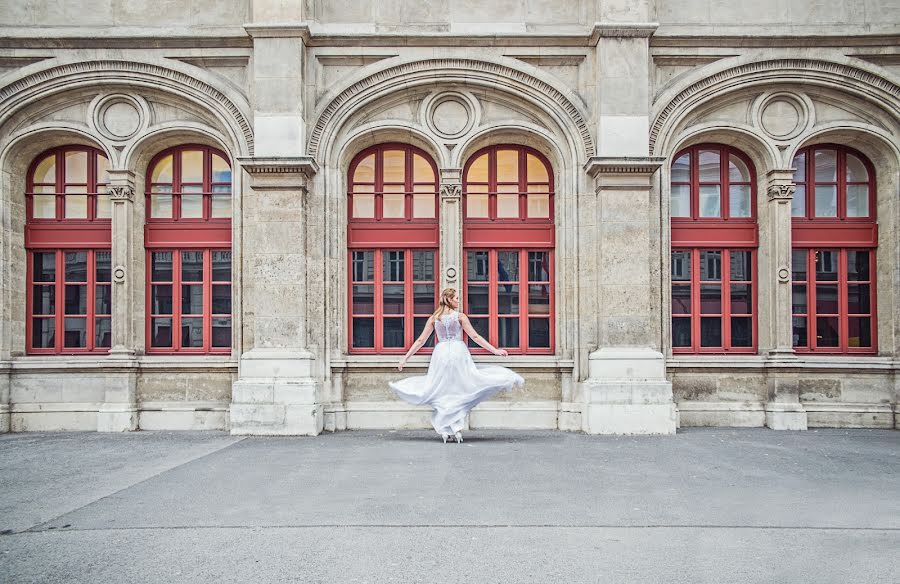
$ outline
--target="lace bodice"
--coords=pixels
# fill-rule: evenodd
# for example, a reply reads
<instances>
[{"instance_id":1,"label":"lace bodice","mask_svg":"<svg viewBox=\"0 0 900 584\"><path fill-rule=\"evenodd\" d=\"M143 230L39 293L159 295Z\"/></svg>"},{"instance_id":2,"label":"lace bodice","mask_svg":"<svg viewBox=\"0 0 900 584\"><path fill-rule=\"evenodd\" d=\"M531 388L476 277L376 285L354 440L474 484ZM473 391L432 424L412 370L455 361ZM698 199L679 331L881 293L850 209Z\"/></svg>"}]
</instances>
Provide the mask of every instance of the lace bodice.
<instances>
[{"instance_id":1,"label":"lace bodice","mask_svg":"<svg viewBox=\"0 0 900 584\"><path fill-rule=\"evenodd\" d=\"M439 318L435 319L434 326L437 337L440 342L452 340L462 341L462 327L459 320L459 311L454 311Z\"/></svg>"}]
</instances>

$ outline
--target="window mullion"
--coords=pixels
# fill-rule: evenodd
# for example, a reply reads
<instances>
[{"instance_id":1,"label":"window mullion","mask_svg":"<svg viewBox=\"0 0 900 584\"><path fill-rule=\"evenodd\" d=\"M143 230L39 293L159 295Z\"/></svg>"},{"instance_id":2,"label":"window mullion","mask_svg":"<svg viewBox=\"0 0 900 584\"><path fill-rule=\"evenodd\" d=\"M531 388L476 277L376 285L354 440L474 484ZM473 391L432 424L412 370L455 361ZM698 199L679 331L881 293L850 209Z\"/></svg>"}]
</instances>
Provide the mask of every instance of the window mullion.
<instances>
[{"instance_id":1,"label":"window mullion","mask_svg":"<svg viewBox=\"0 0 900 584\"><path fill-rule=\"evenodd\" d=\"M403 249L404 259L404 348L406 350L411 346L414 333L413 326L414 319L413 298L414 283L413 280L413 268L412 264L413 252L411 248Z\"/></svg>"},{"instance_id":2,"label":"window mullion","mask_svg":"<svg viewBox=\"0 0 900 584\"><path fill-rule=\"evenodd\" d=\"M816 259L819 252L817 249L810 248L807 252L808 295L809 293L808 308L808 313L810 321L808 324L810 348L813 352L818 350L818 317L816 305L817 300L816 287L817 282L816 271Z\"/></svg>"},{"instance_id":3,"label":"window mullion","mask_svg":"<svg viewBox=\"0 0 900 584\"><path fill-rule=\"evenodd\" d=\"M382 337L383 335L383 249L376 249L374 255L374 280L375 284L374 291L374 304L373 308L374 320L374 325L373 329L375 334L374 345L376 352L381 353L383 349Z\"/></svg>"},{"instance_id":4,"label":"window mullion","mask_svg":"<svg viewBox=\"0 0 900 584\"><path fill-rule=\"evenodd\" d=\"M848 261L847 263L848 250L843 248L839 250L838 277L838 307L839 316L838 320L839 326L839 346L842 353L848 352L849 344L848 333L849 323L848 310L849 312L848 299Z\"/></svg>"},{"instance_id":5,"label":"window mullion","mask_svg":"<svg viewBox=\"0 0 900 584\"><path fill-rule=\"evenodd\" d=\"M720 218L724 220L730 219L730 193L729 176L730 154L726 147L719 147L720 177L720 214Z\"/></svg>"},{"instance_id":6,"label":"window mullion","mask_svg":"<svg viewBox=\"0 0 900 584\"><path fill-rule=\"evenodd\" d=\"M211 250L207 249L202 251L202 280L202 307L203 339L203 348L204 352L208 352L211 347L211 328L212 324L211 311L211 283L212 279L211 260Z\"/></svg>"},{"instance_id":7,"label":"window mullion","mask_svg":"<svg viewBox=\"0 0 900 584\"><path fill-rule=\"evenodd\" d=\"M497 263L498 259L498 249L490 249L488 256L488 279L489 307L488 311L489 333L489 342L496 347L497 343L499 327L498 302L497 303L498 285L497 283L498 275Z\"/></svg>"},{"instance_id":8,"label":"window mullion","mask_svg":"<svg viewBox=\"0 0 900 584\"><path fill-rule=\"evenodd\" d=\"M94 344L94 335L90 333L95 330L95 296L96 286L95 277L96 273L95 269L96 265L96 250L86 250L87 260L87 275L86 279L87 289L85 324L86 343L85 347L87 351L92 351L95 349Z\"/></svg>"},{"instance_id":9,"label":"window mullion","mask_svg":"<svg viewBox=\"0 0 900 584\"><path fill-rule=\"evenodd\" d=\"M722 328L722 347L724 351L729 351L733 348L731 342L731 296L730 249L722 249L722 262L721 285L720 291Z\"/></svg>"}]
</instances>

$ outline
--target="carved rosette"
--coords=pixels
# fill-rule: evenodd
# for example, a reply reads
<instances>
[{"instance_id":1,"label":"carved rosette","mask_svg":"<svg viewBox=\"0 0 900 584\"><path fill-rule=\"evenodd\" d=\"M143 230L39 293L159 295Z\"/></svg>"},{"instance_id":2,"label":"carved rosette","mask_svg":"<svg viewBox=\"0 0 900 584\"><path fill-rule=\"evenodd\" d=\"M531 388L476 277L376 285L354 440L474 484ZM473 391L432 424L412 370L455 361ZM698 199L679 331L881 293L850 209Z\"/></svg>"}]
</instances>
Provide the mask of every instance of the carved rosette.
<instances>
[{"instance_id":1,"label":"carved rosette","mask_svg":"<svg viewBox=\"0 0 900 584\"><path fill-rule=\"evenodd\" d=\"M118 185L117 185L107 187L107 191L112 201L124 201L133 202L134 198L134 190L132 186Z\"/></svg>"},{"instance_id":2,"label":"carved rosette","mask_svg":"<svg viewBox=\"0 0 900 584\"><path fill-rule=\"evenodd\" d=\"M460 200L462 188L460 183L445 183L441 185L440 192L440 196L441 200L453 201Z\"/></svg>"},{"instance_id":3,"label":"carved rosette","mask_svg":"<svg viewBox=\"0 0 900 584\"><path fill-rule=\"evenodd\" d=\"M774 200L780 202L790 202L796 189L795 184L773 184L768 186L768 198L770 201Z\"/></svg>"}]
</instances>

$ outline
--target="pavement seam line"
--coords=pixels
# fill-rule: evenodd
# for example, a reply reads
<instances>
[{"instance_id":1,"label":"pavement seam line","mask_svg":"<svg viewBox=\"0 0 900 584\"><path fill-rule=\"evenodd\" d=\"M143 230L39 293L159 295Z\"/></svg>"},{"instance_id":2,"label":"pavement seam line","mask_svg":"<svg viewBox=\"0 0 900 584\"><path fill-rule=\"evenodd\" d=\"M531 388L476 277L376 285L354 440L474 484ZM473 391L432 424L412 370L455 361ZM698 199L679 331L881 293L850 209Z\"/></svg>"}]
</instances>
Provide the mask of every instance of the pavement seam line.
<instances>
[{"instance_id":1,"label":"pavement seam line","mask_svg":"<svg viewBox=\"0 0 900 584\"><path fill-rule=\"evenodd\" d=\"M195 462L211 455L215 454L242 442L249 437L245 436L228 443L223 446L184 461L164 469L136 482L134 482L82 505L66 511L48 520L31 526L25 529L1 535L12 535L31 532L36 533L41 533L49 531L40 529L41 527L49 525L70 514L78 511L99 502L146 482L154 479L164 474L188 464Z\"/></svg>"}]
</instances>

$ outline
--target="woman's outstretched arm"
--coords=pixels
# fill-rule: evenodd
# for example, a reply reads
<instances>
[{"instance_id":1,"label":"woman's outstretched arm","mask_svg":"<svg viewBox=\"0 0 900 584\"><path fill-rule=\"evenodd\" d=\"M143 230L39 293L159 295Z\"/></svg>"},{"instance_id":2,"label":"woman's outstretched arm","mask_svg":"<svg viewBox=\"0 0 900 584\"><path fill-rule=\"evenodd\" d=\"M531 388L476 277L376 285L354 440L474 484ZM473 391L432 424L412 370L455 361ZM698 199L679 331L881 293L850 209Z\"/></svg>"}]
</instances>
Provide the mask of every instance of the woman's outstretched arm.
<instances>
[{"instance_id":1,"label":"woman's outstretched arm","mask_svg":"<svg viewBox=\"0 0 900 584\"><path fill-rule=\"evenodd\" d=\"M471 339L483 348L498 356L508 356L508 352L503 349L498 349L494 347L485 339L479 335L471 324L468 318L465 314L461 313L459 315L459 319L463 329L470 339Z\"/></svg>"},{"instance_id":2,"label":"woman's outstretched arm","mask_svg":"<svg viewBox=\"0 0 900 584\"><path fill-rule=\"evenodd\" d=\"M434 329L434 318L432 314L426 322L423 332L416 340L405 355L402 357L398 366L398 370L402 371L408 359L418 351L427 341Z\"/></svg>"}]
</instances>

